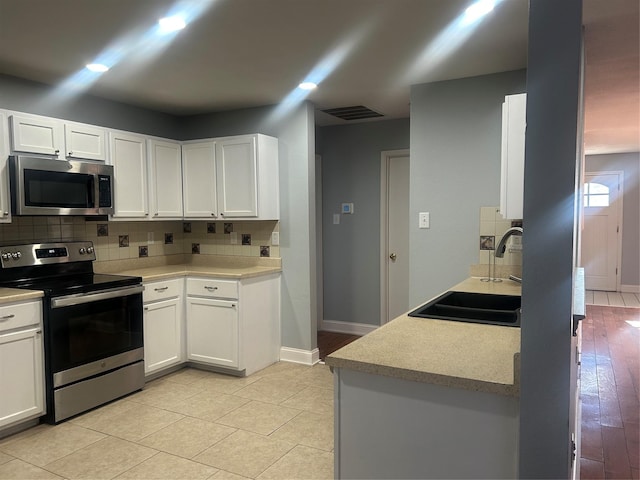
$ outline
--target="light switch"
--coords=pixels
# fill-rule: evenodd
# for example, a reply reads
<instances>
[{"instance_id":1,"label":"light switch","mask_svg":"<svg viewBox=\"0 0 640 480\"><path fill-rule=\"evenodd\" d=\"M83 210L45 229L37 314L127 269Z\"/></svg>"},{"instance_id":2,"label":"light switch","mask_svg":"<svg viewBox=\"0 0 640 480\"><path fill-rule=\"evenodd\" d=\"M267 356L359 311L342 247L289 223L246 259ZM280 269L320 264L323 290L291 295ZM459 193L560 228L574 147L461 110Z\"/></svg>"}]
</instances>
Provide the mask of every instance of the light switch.
<instances>
[{"instance_id":1,"label":"light switch","mask_svg":"<svg viewBox=\"0 0 640 480\"><path fill-rule=\"evenodd\" d=\"M430 228L430 216L429 212L420 212L419 215L419 229L426 229Z\"/></svg>"},{"instance_id":2,"label":"light switch","mask_svg":"<svg viewBox=\"0 0 640 480\"><path fill-rule=\"evenodd\" d=\"M149 244L153 244L154 240L154 232L147 232L147 241Z\"/></svg>"},{"instance_id":3,"label":"light switch","mask_svg":"<svg viewBox=\"0 0 640 480\"><path fill-rule=\"evenodd\" d=\"M238 241L237 232L230 232L230 244L235 245L239 242Z\"/></svg>"},{"instance_id":4,"label":"light switch","mask_svg":"<svg viewBox=\"0 0 640 480\"><path fill-rule=\"evenodd\" d=\"M334 214L333 217L333 224L336 225L340 224L340 214Z\"/></svg>"},{"instance_id":5,"label":"light switch","mask_svg":"<svg viewBox=\"0 0 640 480\"><path fill-rule=\"evenodd\" d=\"M271 242L272 246L278 246L279 244L279 232L272 232L271 238Z\"/></svg>"}]
</instances>

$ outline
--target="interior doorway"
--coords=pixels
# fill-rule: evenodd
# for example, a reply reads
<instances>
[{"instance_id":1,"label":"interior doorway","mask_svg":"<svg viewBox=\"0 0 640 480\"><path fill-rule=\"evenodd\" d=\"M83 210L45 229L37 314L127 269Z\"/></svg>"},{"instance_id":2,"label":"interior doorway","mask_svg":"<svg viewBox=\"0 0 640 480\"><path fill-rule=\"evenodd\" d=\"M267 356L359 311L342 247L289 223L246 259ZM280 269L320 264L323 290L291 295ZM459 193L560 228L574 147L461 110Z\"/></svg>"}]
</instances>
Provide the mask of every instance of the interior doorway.
<instances>
[{"instance_id":1,"label":"interior doorway","mask_svg":"<svg viewBox=\"0 0 640 480\"><path fill-rule=\"evenodd\" d=\"M410 165L409 150L398 150L396 151L383 151L381 157L381 275L381 325L403 313L409 309L409 182Z\"/></svg>"},{"instance_id":2,"label":"interior doorway","mask_svg":"<svg viewBox=\"0 0 640 480\"><path fill-rule=\"evenodd\" d=\"M610 172L589 172L584 175L584 228L582 234L582 263L585 269L585 286L587 290L616 291L620 288L621 243L622 217L623 172L614 171Z\"/></svg>"}]
</instances>

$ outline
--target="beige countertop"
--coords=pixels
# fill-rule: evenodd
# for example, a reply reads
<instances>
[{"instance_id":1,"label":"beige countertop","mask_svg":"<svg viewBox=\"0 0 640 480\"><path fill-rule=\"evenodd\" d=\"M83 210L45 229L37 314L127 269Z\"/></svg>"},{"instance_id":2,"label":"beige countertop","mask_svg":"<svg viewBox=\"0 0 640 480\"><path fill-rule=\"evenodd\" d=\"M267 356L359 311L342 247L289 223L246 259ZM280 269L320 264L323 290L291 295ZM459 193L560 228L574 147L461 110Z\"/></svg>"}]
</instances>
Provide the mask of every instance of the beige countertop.
<instances>
[{"instance_id":1,"label":"beige countertop","mask_svg":"<svg viewBox=\"0 0 640 480\"><path fill-rule=\"evenodd\" d=\"M192 275L234 279L242 279L249 278L281 272L281 267L248 265L242 266L210 266L177 264L143 268L137 268L116 272L120 274L127 275L141 276L145 282L161 280Z\"/></svg>"},{"instance_id":2,"label":"beige countertop","mask_svg":"<svg viewBox=\"0 0 640 480\"><path fill-rule=\"evenodd\" d=\"M385 325L328 356L324 361L330 366L432 384L510 396L519 396L520 328L411 317L403 314ZM482 293L513 295L521 295L521 284L508 280L499 283L484 282L474 277L464 281L448 290Z\"/></svg>"},{"instance_id":3,"label":"beige countertop","mask_svg":"<svg viewBox=\"0 0 640 480\"><path fill-rule=\"evenodd\" d=\"M38 299L44 296L42 291L33 290L29 290L9 288L0 288L0 304L4 304L23 301L35 299Z\"/></svg>"}]
</instances>

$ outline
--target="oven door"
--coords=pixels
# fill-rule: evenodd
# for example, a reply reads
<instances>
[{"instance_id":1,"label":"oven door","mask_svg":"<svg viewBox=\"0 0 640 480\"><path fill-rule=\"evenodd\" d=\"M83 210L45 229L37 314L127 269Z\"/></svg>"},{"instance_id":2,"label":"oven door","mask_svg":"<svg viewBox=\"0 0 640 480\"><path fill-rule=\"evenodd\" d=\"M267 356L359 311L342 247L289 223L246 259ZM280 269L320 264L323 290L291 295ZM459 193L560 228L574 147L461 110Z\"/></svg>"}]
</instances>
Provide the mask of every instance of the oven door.
<instances>
[{"instance_id":1,"label":"oven door","mask_svg":"<svg viewBox=\"0 0 640 480\"><path fill-rule=\"evenodd\" d=\"M55 388L142 360L143 354L142 285L132 286L83 294L57 297L51 298L51 305L45 323L45 336L47 344L48 370L53 376L53 388Z\"/></svg>"}]
</instances>

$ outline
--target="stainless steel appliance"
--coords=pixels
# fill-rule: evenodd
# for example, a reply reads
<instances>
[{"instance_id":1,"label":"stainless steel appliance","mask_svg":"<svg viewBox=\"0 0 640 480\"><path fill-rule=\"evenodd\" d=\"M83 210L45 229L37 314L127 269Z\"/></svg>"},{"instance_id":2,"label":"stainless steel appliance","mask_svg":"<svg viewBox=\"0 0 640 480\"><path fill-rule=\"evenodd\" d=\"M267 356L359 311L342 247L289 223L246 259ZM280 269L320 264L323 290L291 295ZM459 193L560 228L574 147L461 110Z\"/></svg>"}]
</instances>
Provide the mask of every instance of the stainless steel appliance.
<instances>
[{"instance_id":1,"label":"stainless steel appliance","mask_svg":"<svg viewBox=\"0 0 640 480\"><path fill-rule=\"evenodd\" d=\"M57 160L44 158L23 156L10 156L9 160L12 215L80 215L85 216L113 214L113 166L88 162Z\"/></svg>"},{"instance_id":2,"label":"stainless steel appliance","mask_svg":"<svg viewBox=\"0 0 640 480\"><path fill-rule=\"evenodd\" d=\"M47 411L45 421L55 423L140 389L144 386L143 343L142 278L94 273L92 261L96 258L92 242L66 242L16 245L0 247L0 286L44 291L43 322Z\"/></svg>"}]
</instances>

